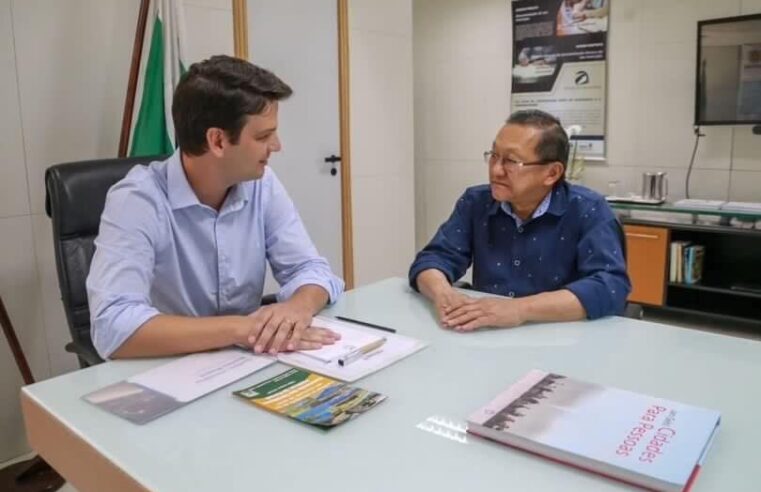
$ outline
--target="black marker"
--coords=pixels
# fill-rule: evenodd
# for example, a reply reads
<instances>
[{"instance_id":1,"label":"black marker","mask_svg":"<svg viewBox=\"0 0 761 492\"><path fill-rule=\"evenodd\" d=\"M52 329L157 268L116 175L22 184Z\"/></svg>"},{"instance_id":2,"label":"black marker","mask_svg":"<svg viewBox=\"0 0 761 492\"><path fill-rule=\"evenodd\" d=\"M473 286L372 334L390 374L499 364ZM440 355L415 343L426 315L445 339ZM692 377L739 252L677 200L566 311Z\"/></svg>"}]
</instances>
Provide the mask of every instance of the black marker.
<instances>
[{"instance_id":1,"label":"black marker","mask_svg":"<svg viewBox=\"0 0 761 492\"><path fill-rule=\"evenodd\" d=\"M392 333L396 333L396 330L394 329L370 323L349 318L341 316L335 316L336 319L347 322L353 323L364 326L377 329L388 332Z\"/></svg>"}]
</instances>

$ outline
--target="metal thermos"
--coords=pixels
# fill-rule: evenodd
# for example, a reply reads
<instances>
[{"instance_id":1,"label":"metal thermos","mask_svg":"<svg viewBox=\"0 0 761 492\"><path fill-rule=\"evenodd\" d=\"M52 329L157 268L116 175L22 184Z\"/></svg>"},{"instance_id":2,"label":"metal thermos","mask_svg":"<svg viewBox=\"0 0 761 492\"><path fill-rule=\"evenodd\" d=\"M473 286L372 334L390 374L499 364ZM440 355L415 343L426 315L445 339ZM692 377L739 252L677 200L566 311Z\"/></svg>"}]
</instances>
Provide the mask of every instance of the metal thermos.
<instances>
[{"instance_id":1,"label":"metal thermos","mask_svg":"<svg viewBox=\"0 0 761 492\"><path fill-rule=\"evenodd\" d=\"M642 174L642 198L649 200L656 200L661 201L666 199L668 192L667 173L663 172L652 173L646 172Z\"/></svg>"}]
</instances>

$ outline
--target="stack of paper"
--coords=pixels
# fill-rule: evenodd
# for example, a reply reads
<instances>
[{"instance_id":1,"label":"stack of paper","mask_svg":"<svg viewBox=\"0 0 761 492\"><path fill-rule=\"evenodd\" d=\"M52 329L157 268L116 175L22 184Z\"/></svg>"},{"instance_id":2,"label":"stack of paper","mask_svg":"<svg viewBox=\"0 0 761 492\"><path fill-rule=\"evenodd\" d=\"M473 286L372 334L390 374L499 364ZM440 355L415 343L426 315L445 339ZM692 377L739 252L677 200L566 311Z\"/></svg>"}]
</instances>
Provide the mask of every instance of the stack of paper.
<instances>
[{"instance_id":1,"label":"stack of paper","mask_svg":"<svg viewBox=\"0 0 761 492\"><path fill-rule=\"evenodd\" d=\"M727 202L722 206L722 210L742 212L751 213L761 213L761 203L755 202L742 202L735 201L731 202Z\"/></svg>"},{"instance_id":2,"label":"stack of paper","mask_svg":"<svg viewBox=\"0 0 761 492\"><path fill-rule=\"evenodd\" d=\"M325 347L315 351L302 351L278 354L276 358L281 362L343 381L351 382L384 368L424 348L428 343L416 339L392 333L382 332L372 329L326 317L318 316L313 319L312 325L329 329L340 334L341 338L335 345ZM372 341L380 338L385 338L385 342L378 348L368 353L358 360L342 367L339 363L338 358L352 351L361 344Z\"/></svg>"},{"instance_id":3,"label":"stack of paper","mask_svg":"<svg viewBox=\"0 0 761 492\"><path fill-rule=\"evenodd\" d=\"M694 209L703 210L719 210L726 202L722 200L714 200L692 199L682 199L674 202L674 206L682 208Z\"/></svg>"}]
</instances>

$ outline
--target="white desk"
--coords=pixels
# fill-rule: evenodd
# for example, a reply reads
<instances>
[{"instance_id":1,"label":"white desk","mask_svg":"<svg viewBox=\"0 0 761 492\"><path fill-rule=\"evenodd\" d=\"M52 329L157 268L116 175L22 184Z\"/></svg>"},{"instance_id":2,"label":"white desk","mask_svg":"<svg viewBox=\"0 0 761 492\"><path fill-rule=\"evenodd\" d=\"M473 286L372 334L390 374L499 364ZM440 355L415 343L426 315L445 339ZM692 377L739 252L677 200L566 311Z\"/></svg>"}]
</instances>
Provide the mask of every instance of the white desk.
<instances>
[{"instance_id":1,"label":"white desk","mask_svg":"<svg viewBox=\"0 0 761 492\"><path fill-rule=\"evenodd\" d=\"M81 401L80 396L158 364L160 360L111 362L25 387L21 395L31 445L82 492L92 490L219 491L284 490L438 491L539 490L587 491L632 490L624 485L470 436L464 444L415 428L418 423L435 414L462 419L531 368L541 368L597 382L721 410L722 428L693 491L725 491L758 490L761 480L759 407L761 399L761 343L628 319L610 318L592 322L533 325L513 329L460 334L439 329L428 304L401 279L389 279L351 292L325 314L342 314L397 328L399 332L431 341L430 347L357 383L388 395L388 400L362 417L327 433L263 411L232 396L231 392L284 371L284 366L277 364L146 425L134 425Z\"/></svg>"}]
</instances>

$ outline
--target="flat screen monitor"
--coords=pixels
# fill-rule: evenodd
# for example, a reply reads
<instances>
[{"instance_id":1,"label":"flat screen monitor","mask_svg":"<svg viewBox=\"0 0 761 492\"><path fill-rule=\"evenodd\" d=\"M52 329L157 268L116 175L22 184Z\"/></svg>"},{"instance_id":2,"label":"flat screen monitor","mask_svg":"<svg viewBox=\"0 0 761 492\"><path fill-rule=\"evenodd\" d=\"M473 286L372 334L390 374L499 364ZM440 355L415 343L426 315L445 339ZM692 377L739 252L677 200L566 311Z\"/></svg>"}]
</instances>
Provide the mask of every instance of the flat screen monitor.
<instances>
[{"instance_id":1,"label":"flat screen monitor","mask_svg":"<svg viewBox=\"0 0 761 492\"><path fill-rule=\"evenodd\" d=\"M761 14L701 21L698 23L697 44L698 48L697 57L695 120L695 125L716 125L761 124Z\"/></svg>"}]
</instances>

